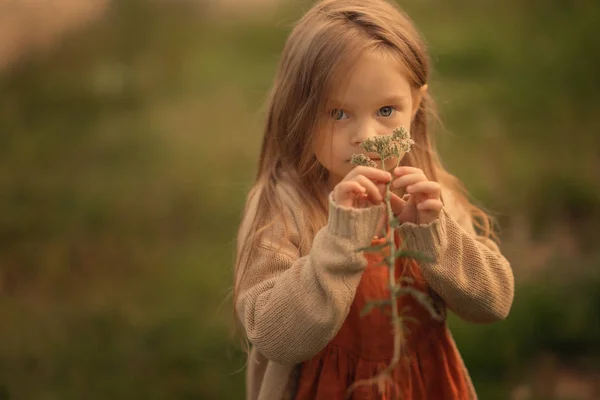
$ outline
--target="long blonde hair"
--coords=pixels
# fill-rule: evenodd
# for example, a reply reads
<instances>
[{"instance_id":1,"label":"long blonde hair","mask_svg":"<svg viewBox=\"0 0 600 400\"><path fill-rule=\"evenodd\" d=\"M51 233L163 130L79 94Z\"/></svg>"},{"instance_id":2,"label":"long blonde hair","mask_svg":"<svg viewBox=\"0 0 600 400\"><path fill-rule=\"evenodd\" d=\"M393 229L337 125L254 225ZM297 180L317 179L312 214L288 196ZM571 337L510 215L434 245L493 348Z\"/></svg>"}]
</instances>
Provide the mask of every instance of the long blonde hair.
<instances>
[{"instance_id":1,"label":"long blonde hair","mask_svg":"<svg viewBox=\"0 0 600 400\"><path fill-rule=\"evenodd\" d=\"M428 83L430 76L430 64L425 44L408 16L396 7L384 0L323 0L314 5L301 19L291 33L285 45L270 97L266 123L255 184L248 195L248 200L258 196L257 214L245 218L253 218L248 234L242 237L235 268L234 305L237 297L249 257L241 259L240 255L248 253L270 222L278 218L288 226L283 205L276 192L276 185L285 179L295 188L306 221L313 235L326 223L327 207L322 194L328 173L318 162L312 150L319 118L323 113L328 94L334 89L334 83L363 52L370 49L383 49L392 53L404 64L414 87L418 88ZM451 191L456 202L467 211L483 236L493 236L491 218L481 209L471 204L462 183L443 168L435 150L434 142L428 127L431 116L435 116L435 103L426 93L412 121L410 132L415 144L401 164L420 167L429 179L437 181Z\"/></svg>"}]
</instances>

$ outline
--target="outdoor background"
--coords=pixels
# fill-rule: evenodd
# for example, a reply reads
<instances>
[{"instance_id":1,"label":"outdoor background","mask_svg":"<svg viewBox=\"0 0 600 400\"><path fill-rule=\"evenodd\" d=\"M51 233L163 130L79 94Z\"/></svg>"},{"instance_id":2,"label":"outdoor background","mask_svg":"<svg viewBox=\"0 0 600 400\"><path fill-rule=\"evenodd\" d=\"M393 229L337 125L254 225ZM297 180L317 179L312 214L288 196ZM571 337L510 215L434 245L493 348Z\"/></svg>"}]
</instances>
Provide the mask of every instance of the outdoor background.
<instances>
[{"instance_id":1,"label":"outdoor background","mask_svg":"<svg viewBox=\"0 0 600 400\"><path fill-rule=\"evenodd\" d=\"M243 399L244 355L231 335L231 291L235 233L246 195L254 176L267 94L286 35L311 2L288 0L219 1L147 0L80 1L1 0L0 5L0 400L141 399ZM592 0L562 1L403 0L403 4L429 42L436 71L430 86L438 101L444 128L437 129L439 148L446 166L465 181L475 200L492 210L501 223L502 249L512 263L518 284L513 310L505 322L489 325L469 325L452 318L451 326L481 399L600 399L600 247L597 243L600 224L600 116L600 41L597 26L600 15L600 3Z\"/></svg>"}]
</instances>

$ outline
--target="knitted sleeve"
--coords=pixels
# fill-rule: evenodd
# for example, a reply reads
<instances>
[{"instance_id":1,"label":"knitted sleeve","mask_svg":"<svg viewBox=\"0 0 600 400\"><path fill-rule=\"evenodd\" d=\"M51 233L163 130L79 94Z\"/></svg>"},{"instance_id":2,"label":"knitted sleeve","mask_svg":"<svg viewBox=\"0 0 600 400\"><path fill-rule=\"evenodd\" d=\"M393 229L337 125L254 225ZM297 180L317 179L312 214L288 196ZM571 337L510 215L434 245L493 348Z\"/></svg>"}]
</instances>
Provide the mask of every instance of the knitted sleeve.
<instances>
[{"instance_id":1,"label":"knitted sleeve","mask_svg":"<svg viewBox=\"0 0 600 400\"><path fill-rule=\"evenodd\" d=\"M320 351L338 332L348 313L363 271L367 265L365 257L354 250L369 245L383 214L383 206L355 209L339 207L330 198L328 223L315 236L308 254L301 256L293 233L285 236L283 228L278 222L271 225L253 249L240 284L241 288L236 304L236 310L251 343L270 360L283 364L296 364L310 358Z\"/></svg>"},{"instance_id":2,"label":"knitted sleeve","mask_svg":"<svg viewBox=\"0 0 600 400\"><path fill-rule=\"evenodd\" d=\"M399 229L408 249L425 253L434 259L434 262L421 262L422 273L432 288L444 301L450 310L466 321L481 323L492 322L506 318L512 305L514 293L514 278L510 264L493 241L475 234L470 217L465 213L455 212L456 218L445 205L438 219L428 224L403 223Z\"/></svg>"}]
</instances>

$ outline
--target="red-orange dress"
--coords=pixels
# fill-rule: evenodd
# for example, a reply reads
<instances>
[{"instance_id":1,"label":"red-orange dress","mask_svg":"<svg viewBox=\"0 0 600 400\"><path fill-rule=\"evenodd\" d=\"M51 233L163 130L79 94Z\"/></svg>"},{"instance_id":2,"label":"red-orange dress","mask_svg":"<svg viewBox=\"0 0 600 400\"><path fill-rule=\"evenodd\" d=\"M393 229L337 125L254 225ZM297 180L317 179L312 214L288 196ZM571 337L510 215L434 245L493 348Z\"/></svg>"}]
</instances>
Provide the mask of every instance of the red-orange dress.
<instances>
[{"instance_id":1,"label":"red-orange dress","mask_svg":"<svg viewBox=\"0 0 600 400\"><path fill-rule=\"evenodd\" d=\"M382 260L382 254L364 253L369 263L363 274L348 316L337 335L321 352L301 365L295 400L331 400L346 399L347 390L355 381L370 378L388 366L393 354L393 336L390 316L378 308L360 318L360 314L369 299L389 299L388 266L377 266ZM444 321L434 319L428 311L410 295L403 295L398 300L399 311L410 307L402 313L416 319L405 323L409 330L405 331L401 361L392 373L393 384L387 383L381 394L377 385L356 387L349 398L355 400L378 399L398 399L409 400L426 399L443 400L447 399L458 400L470 398L471 388L459 354ZM418 265L414 260L402 258L396 261L397 281L402 276L410 276L414 281L409 285L427 294L428 287L420 272ZM383 239L374 239L373 244L381 243ZM397 244L400 239L396 237Z\"/></svg>"}]
</instances>

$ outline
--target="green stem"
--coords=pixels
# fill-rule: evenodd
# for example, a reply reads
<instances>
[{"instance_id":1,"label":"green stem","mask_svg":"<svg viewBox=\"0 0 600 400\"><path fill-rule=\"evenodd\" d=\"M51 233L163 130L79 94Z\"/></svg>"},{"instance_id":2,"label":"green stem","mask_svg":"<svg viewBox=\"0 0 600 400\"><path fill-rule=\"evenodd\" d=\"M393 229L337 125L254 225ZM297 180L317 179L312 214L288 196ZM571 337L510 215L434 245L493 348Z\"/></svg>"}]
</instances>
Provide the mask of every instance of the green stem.
<instances>
[{"instance_id":1,"label":"green stem","mask_svg":"<svg viewBox=\"0 0 600 400\"><path fill-rule=\"evenodd\" d=\"M394 217L391 205L391 192L390 190L391 180L386 183L386 194L385 198L388 221L387 225L389 228L387 233L390 244L390 251L388 256L386 257L389 270L389 281L391 309L392 315L392 324L394 332L394 350L392 360L389 367L389 370L393 369L400 359L400 350L402 333L401 332L401 320L398 311L398 307L395 292L396 285L395 276L395 257L396 251L395 234L395 230L390 228ZM382 157L382 168L385 172L385 161Z\"/></svg>"},{"instance_id":2,"label":"green stem","mask_svg":"<svg viewBox=\"0 0 600 400\"><path fill-rule=\"evenodd\" d=\"M394 338L394 347L392 360L386 368L374 377L357 381L352 384L348 389L345 396L349 398L355 388L364 385L377 384L381 389L386 382L394 383L391 377L391 373L396 366L400 361L400 357L401 343L403 335L403 320L399 314L397 299L399 289L396 285L395 272L395 261L397 257L397 252L395 240L395 231L394 216L391 205L391 180L385 185L385 199L387 215L387 226L384 227L385 231L383 236L386 237L386 245L389 241L389 255L384 259L389 269L389 281L391 314ZM401 151L397 160L396 167L400 166L400 161L405 153ZM386 300L379 300L370 307L386 304ZM382 168L385 172L385 158L380 154L382 164ZM403 243L400 250L404 248Z\"/></svg>"}]
</instances>

